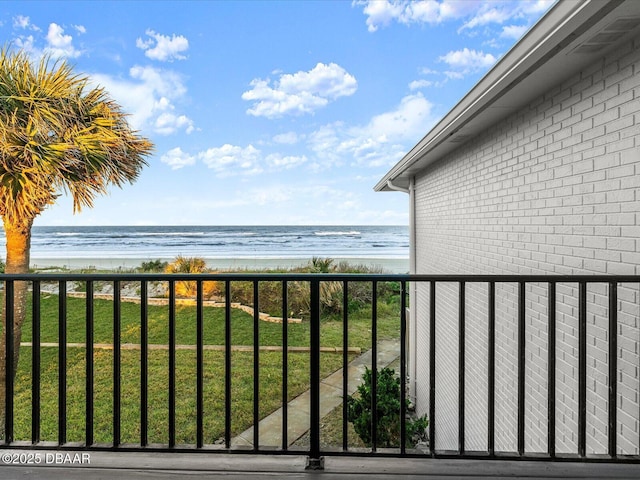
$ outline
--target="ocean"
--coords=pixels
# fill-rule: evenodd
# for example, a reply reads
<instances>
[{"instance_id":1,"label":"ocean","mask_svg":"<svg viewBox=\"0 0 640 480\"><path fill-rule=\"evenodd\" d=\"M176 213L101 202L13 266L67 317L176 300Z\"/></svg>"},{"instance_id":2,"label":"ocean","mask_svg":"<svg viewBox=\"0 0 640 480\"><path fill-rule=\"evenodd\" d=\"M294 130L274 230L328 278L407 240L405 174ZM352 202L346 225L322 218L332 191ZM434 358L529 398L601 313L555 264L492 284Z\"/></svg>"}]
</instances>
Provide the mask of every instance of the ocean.
<instances>
[{"instance_id":1,"label":"ocean","mask_svg":"<svg viewBox=\"0 0 640 480\"><path fill-rule=\"evenodd\" d=\"M36 268L49 266L114 268L138 266L142 261L159 259L168 261L179 255L190 257L204 257L210 267L225 268L256 268L293 265L305 263L313 257L328 257L381 267L392 273L408 272L409 232L407 226L116 226L45 227L36 225L32 231L31 266ZM4 233L0 239L4 248Z\"/></svg>"}]
</instances>

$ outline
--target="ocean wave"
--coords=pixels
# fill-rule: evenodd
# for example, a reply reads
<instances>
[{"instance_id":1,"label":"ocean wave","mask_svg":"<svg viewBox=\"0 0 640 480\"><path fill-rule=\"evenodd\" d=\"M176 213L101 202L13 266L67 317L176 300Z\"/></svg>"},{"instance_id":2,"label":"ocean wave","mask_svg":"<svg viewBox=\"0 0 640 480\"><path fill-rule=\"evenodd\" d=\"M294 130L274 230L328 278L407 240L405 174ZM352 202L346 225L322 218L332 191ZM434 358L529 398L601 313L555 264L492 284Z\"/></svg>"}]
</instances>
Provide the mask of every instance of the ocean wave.
<instances>
[{"instance_id":1,"label":"ocean wave","mask_svg":"<svg viewBox=\"0 0 640 480\"><path fill-rule=\"evenodd\" d=\"M362 232L356 231L320 231L318 232L314 232L314 235L319 236L360 236Z\"/></svg>"}]
</instances>

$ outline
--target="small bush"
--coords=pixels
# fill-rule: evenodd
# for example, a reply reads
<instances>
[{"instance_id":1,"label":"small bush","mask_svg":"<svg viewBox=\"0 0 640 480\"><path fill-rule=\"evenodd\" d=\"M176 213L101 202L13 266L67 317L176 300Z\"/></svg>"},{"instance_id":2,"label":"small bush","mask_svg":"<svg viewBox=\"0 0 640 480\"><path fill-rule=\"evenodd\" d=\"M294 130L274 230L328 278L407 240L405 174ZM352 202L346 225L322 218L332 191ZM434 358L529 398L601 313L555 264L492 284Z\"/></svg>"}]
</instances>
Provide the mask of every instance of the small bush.
<instances>
[{"instance_id":1,"label":"small bush","mask_svg":"<svg viewBox=\"0 0 640 480\"><path fill-rule=\"evenodd\" d=\"M164 268L166 273L211 273L206 267L206 263L204 259L197 257L187 257L179 256ZM193 281L177 281L175 284L175 292L178 297L187 298L194 298L197 293L197 282ZM208 300L218 292L218 283L214 281L203 282L203 297Z\"/></svg>"},{"instance_id":2,"label":"small bush","mask_svg":"<svg viewBox=\"0 0 640 480\"><path fill-rule=\"evenodd\" d=\"M400 413L401 409L400 398L400 379L392 368L384 368L377 371L376 404L377 422L376 426L377 438L377 446L386 447L400 447ZM357 396L347 395L348 413L348 421L352 423L357 434L368 447L372 447L372 431L371 427L372 417L371 403L372 397L372 371L367 368L363 377L363 383L357 388ZM427 415L416 419L406 419L406 438L412 448L424 436L428 423ZM407 406L411 403L407 400Z\"/></svg>"},{"instance_id":3,"label":"small bush","mask_svg":"<svg viewBox=\"0 0 640 480\"><path fill-rule=\"evenodd\" d=\"M138 270L144 273L157 273L165 271L168 265L168 262L159 259L155 259L157 260L153 260L146 262L142 262Z\"/></svg>"},{"instance_id":4,"label":"small bush","mask_svg":"<svg viewBox=\"0 0 640 480\"><path fill-rule=\"evenodd\" d=\"M383 273L382 270L365 265L354 265L344 261L336 264L333 258L325 258L313 257L306 265L286 270L267 273L326 273L328 278L320 283L320 305L322 314L329 315L342 314L343 292L343 283L330 280L332 273ZM310 281L290 281L288 285L288 313L299 318L308 318L310 313ZM259 291L259 310L275 316L282 316L282 282L260 282ZM348 306L349 312L354 312L371 305L373 296L371 282L353 282L348 283ZM231 301L249 305L254 305L252 282L232 282ZM382 302L390 302L395 286L390 282L380 282L378 286L378 299Z\"/></svg>"}]
</instances>

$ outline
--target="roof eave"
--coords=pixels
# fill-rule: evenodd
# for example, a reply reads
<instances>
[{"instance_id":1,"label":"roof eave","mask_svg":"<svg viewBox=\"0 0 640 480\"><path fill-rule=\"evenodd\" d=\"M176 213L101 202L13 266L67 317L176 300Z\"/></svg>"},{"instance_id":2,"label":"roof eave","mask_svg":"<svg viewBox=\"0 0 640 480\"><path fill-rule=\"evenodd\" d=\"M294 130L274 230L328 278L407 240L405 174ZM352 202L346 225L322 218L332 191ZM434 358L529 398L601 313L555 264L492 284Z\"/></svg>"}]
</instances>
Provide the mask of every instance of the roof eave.
<instances>
[{"instance_id":1,"label":"roof eave","mask_svg":"<svg viewBox=\"0 0 640 480\"><path fill-rule=\"evenodd\" d=\"M451 141L453 137L463 126L472 125L473 120L483 113L507 92L515 92L526 88L522 81L534 72L544 69L549 61L572 43L606 15L624 3L625 0L604 1L600 0L586 0L582 2L560 1L549 10L522 38L472 89L463 99L375 185L374 191L390 191L389 182L400 187L407 187L419 161L420 169L441 157L438 152L447 141L449 150L456 147ZM490 115L494 117L505 116L510 112L497 110ZM574 70L567 70L565 75L571 75Z\"/></svg>"}]
</instances>

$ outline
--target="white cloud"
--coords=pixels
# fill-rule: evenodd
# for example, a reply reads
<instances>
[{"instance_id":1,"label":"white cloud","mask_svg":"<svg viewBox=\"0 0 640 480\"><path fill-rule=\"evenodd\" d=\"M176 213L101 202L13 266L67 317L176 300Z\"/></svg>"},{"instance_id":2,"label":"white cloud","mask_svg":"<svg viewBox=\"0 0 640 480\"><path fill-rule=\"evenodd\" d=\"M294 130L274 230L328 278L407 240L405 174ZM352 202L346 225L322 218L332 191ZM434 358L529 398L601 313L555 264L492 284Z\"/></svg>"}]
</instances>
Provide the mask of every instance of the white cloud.
<instances>
[{"instance_id":1,"label":"white cloud","mask_svg":"<svg viewBox=\"0 0 640 480\"><path fill-rule=\"evenodd\" d=\"M294 168L301 165L307 161L307 157L303 155L301 156L283 156L277 153L268 155L265 159L267 164L271 167L275 169L289 169Z\"/></svg>"},{"instance_id":2,"label":"white cloud","mask_svg":"<svg viewBox=\"0 0 640 480\"><path fill-rule=\"evenodd\" d=\"M266 172L274 172L292 169L305 164L308 160L305 155L283 155L279 153L271 153L265 156L260 150L251 145L244 147L229 144L225 144L220 147L213 147L193 155L183 152L179 147L171 150L161 157L161 161L175 169L195 164L198 159L209 168L213 170L218 177L245 176L250 176Z\"/></svg>"},{"instance_id":3,"label":"white cloud","mask_svg":"<svg viewBox=\"0 0 640 480\"><path fill-rule=\"evenodd\" d=\"M451 78L460 78L469 73L485 70L492 66L497 60L492 54L474 50L469 50L467 47L462 50L450 51L445 55L440 57L438 60L445 63L452 69L445 74Z\"/></svg>"},{"instance_id":4,"label":"white cloud","mask_svg":"<svg viewBox=\"0 0 640 480\"><path fill-rule=\"evenodd\" d=\"M29 54L32 58L36 58L40 56L41 52L35 47L34 41L34 37L31 35L27 36L20 36L14 39L14 42L17 47Z\"/></svg>"},{"instance_id":5,"label":"white cloud","mask_svg":"<svg viewBox=\"0 0 640 480\"><path fill-rule=\"evenodd\" d=\"M433 0L412 1L402 0L370 0L362 2L353 2L357 5L364 5L363 12L367 17L366 23L370 32L376 32L378 28L387 26L394 20L402 24L409 25L415 23L422 23L437 24L445 21L462 17L476 9L479 2L474 2L455 0L445 0L441 1Z\"/></svg>"},{"instance_id":6,"label":"white cloud","mask_svg":"<svg viewBox=\"0 0 640 480\"><path fill-rule=\"evenodd\" d=\"M193 121L184 115L175 115L169 112L164 112L157 117L154 123L154 128L157 133L164 135L169 135L179 130L184 130L188 135L194 131Z\"/></svg>"},{"instance_id":7,"label":"white cloud","mask_svg":"<svg viewBox=\"0 0 640 480\"><path fill-rule=\"evenodd\" d=\"M145 51L145 55L149 58L160 61L170 61L187 59L182 53L189 49L189 43L187 38L181 35L177 35L173 34L171 37L157 33L150 29L145 32L151 38L146 40L139 38L136 41L136 46Z\"/></svg>"},{"instance_id":8,"label":"white cloud","mask_svg":"<svg viewBox=\"0 0 640 480\"><path fill-rule=\"evenodd\" d=\"M180 130L190 133L194 130L193 121L184 115L175 113L176 108L175 102L181 100L186 94L187 90L180 75L175 72L151 67L134 66L129 71L130 79L117 78L102 74L92 74L92 79L100 85L104 86L113 98L123 106L124 110L131 114L129 121L134 128L139 130L150 129L161 135L168 135Z\"/></svg>"},{"instance_id":9,"label":"white cloud","mask_svg":"<svg viewBox=\"0 0 640 480\"><path fill-rule=\"evenodd\" d=\"M501 35L504 38L517 39L521 38L528 28L526 25L509 25L503 27Z\"/></svg>"},{"instance_id":10,"label":"white cloud","mask_svg":"<svg viewBox=\"0 0 640 480\"><path fill-rule=\"evenodd\" d=\"M419 24L437 24L449 21L464 19L464 23L459 30L470 30L477 27L495 24L500 24L515 18L523 19L529 25L554 3L554 0L483 1L457 0L422 0L418 1L400 0L368 0L366 1L355 1L354 5L363 6L363 12L367 17L366 22L369 32L375 32L381 27L386 27L394 21L404 25Z\"/></svg>"},{"instance_id":11,"label":"white cloud","mask_svg":"<svg viewBox=\"0 0 640 480\"><path fill-rule=\"evenodd\" d=\"M416 90L433 86L436 83L428 80L422 79L421 80L417 80L410 82L409 87L411 91Z\"/></svg>"},{"instance_id":12,"label":"white cloud","mask_svg":"<svg viewBox=\"0 0 640 480\"><path fill-rule=\"evenodd\" d=\"M44 51L45 53L50 55L54 58L65 57L72 58L76 58L83 54L72 45L73 39L71 35L65 35L63 28L55 23L51 23L49 26L48 32L46 36L46 45Z\"/></svg>"},{"instance_id":13,"label":"white cloud","mask_svg":"<svg viewBox=\"0 0 640 480\"><path fill-rule=\"evenodd\" d=\"M159 159L164 163L168 165L174 170L176 170L190 165L194 165L196 161L196 158L182 151L180 147L177 147L170 150Z\"/></svg>"},{"instance_id":14,"label":"white cloud","mask_svg":"<svg viewBox=\"0 0 640 480\"><path fill-rule=\"evenodd\" d=\"M13 18L13 28L28 29L36 31L40 31L40 28L30 22L30 17L21 15L18 15Z\"/></svg>"},{"instance_id":15,"label":"white cloud","mask_svg":"<svg viewBox=\"0 0 640 480\"><path fill-rule=\"evenodd\" d=\"M198 154L198 158L202 160L209 168L215 171L217 175L222 177L240 175L254 175L264 172L260 163L261 155L261 151L250 145L244 148L230 144L226 144L221 147L210 148L207 150Z\"/></svg>"},{"instance_id":16,"label":"white cloud","mask_svg":"<svg viewBox=\"0 0 640 480\"><path fill-rule=\"evenodd\" d=\"M373 117L368 124L363 126L347 127L339 122L323 126L310 136L309 146L315 153L318 160L311 167L318 170L349 161L357 165L375 167L392 165L399 159L409 146L417 141L436 122L432 110L432 105L421 93L404 97L395 109Z\"/></svg>"},{"instance_id":17,"label":"white cloud","mask_svg":"<svg viewBox=\"0 0 640 480\"><path fill-rule=\"evenodd\" d=\"M85 34L86 33L86 29L84 26L80 25L73 25L77 32L81 34Z\"/></svg>"},{"instance_id":18,"label":"white cloud","mask_svg":"<svg viewBox=\"0 0 640 480\"><path fill-rule=\"evenodd\" d=\"M494 23L501 24L512 17L513 12L506 9L494 8L487 8L484 4L481 9L468 21L460 29L469 29Z\"/></svg>"},{"instance_id":19,"label":"white cloud","mask_svg":"<svg viewBox=\"0 0 640 480\"><path fill-rule=\"evenodd\" d=\"M288 144L292 145L297 143L299 139L297 133L295 132L289 132L285 133L276 135L273 137L273 141L280 144Z\"/></svg>"},{"instance_id":20,"label":"white cloud","mask_svg":"<svg viewBox=\"0 0 640 480\"><path fill-rule=\"evenodd\" d=\"M366 23L368 27L368 32L375 32L381 26L386 26L394 20L401 17L403 9L403 5L396 3L392 3L386 0L382 0L378 1L370 1L366 2L363 11L367 17Z\"/></svg>"},{"instance_id":21,"label":"white cloud","mask_svg":"<svg viewBox=\"0 0 640 480\"><path fill-rule=\"evenodd\" d=\"M319 63L309 72L300 71L294 74L282 74L277 81L272 83L270 79L255 79L250 83L252 89L242 93L242 99L253 102L253 106L246 112L251 115L275 118L290 114L299 114L312 113L316 110L325 106L331 101L343 96L351 96L357 89L357 82L355 78L338 65L334 63L327 64Z\"/></svg>"}]
</instances>

